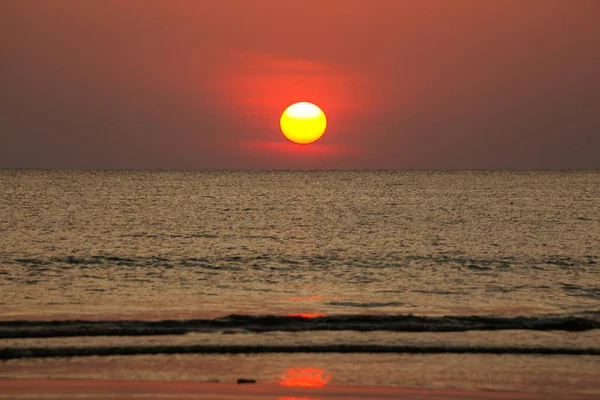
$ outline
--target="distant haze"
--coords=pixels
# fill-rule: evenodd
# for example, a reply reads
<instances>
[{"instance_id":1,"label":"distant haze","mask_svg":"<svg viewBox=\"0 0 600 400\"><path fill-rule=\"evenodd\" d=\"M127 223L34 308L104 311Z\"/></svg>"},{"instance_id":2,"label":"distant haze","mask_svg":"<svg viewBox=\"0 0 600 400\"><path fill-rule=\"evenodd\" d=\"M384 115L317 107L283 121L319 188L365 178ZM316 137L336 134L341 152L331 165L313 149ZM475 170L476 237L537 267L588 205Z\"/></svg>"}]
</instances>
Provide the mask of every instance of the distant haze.
<instances>
[{"instance_id":1,"label":"distant haze","mask_svg":"<svg viewBox=\"0 0 600 400\"><path fill-rule=\"evenodd\" d=\"M600 168L600 0L516 0L512 1L448 0L401 1L397 0L190 0L160 1L150 0L62 1L4 0L0 4L0 168L57 168L330 169L412 168L433 169L474 168ZM279 115L289 104L308 100L320 106L328 116L328 130L319 142L304 147L289 143L279 131Z\"/></svg>"}]
</instances>

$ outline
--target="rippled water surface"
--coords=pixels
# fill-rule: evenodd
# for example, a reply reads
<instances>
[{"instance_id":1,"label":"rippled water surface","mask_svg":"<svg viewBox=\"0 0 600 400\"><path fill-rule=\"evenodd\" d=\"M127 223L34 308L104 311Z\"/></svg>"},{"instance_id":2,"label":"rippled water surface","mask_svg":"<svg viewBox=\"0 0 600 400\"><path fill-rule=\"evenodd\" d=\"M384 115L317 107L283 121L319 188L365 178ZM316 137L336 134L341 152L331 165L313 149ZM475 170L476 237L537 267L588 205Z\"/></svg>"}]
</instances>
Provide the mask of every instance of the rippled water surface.
<instances>
[{"instance_id":1,"label":"rippled water surface","mask_svg":"<svg viewBox=\"0 0 600 400\"><path fill-rule=\"evenodd\" d=\"M286 387L322 387L330 384L398 386L476 390L496 390L592 396L600 394L596 377L600 359L600 172L266 172L4 171L0 172L0 378L6 378L63 379L135 379L166 381L234 382L241 377Z\"/></svg>"},{"instance_id":2,"label":"rippled water surface","mask_svg":"<svg viewBox=\"0 0 600 400\"><path fill-rule=\"evenodd\" d=\"M144 172L13 171L0 171L0 315L1 319L116 318L142 319L190 317L216 317L232 314L387 314L410 313L422 315L521 315L598 313L600 301L600 172Z\"/></svg>"}]
</instances>

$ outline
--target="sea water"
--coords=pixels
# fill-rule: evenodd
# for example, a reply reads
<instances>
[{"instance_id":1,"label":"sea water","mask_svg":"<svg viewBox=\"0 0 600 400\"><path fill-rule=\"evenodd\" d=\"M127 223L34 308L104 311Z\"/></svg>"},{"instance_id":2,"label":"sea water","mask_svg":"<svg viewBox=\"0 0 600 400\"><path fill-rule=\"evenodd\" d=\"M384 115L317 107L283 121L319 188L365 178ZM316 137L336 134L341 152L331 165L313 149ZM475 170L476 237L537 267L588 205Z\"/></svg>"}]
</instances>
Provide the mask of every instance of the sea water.
<instances>
[{"instance_id":1,"label":"sea water","mask_svg":"<svg viewBox=\"0 0 600 400\"><path fill-rule=\"evenodd\" d=\"M155 348L178 353L237 353L270 351L269 346L293 353L369 353L379 351L394 354L417 352L475 354L479 352L565 354L597 365L600 319L600 172L594 171L206 171L52 171L0 170L0 333L5 359L17 358L35 348L67 355L100 354L110 344L114 351L103 355L121 355L125 349Z\"/></svg>"}]
</instances>

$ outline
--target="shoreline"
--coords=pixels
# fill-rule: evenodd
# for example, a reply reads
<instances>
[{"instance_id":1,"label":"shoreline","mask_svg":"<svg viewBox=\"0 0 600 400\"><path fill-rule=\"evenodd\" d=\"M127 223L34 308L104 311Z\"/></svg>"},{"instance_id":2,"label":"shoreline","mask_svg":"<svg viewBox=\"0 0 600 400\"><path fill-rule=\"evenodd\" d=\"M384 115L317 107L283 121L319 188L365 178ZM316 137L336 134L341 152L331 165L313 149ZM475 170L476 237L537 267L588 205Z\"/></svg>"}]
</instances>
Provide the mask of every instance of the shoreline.
<instances>
[{"instance_id":1,"label":"shoreline","mask_svg":"<svg viewBox=\"0 0 600 400\"><path fill-rule=\"evenodd\" d=\"M59 358L28 358L0 361L0 396L9 386L24 393L53 391L56 385L69 387L60 390L78 390L80 394L95 393L91 388L99 387L103 390L120 394L124 386L137 393L145 393L148 387L166 388L167 392L184 386L208 393L220 388L235 388L235 393L242 388L247 391L257 387L276 389L279 396L293 396L289 393L297 388L315 388L306 395L311 399L318 399L335 389L348 387L353 393L359 393L358 388L368 388L369 393L382 388L405 395L405 388L417 390L450 390L468 393L521 393L533 398L553 396L557 398L595 396L600 394L597 377L598 356L479 355L475 354L456 355L448 354L274 354L202 355L193 354L173 355L147 355ZM257 384L234 385L240 379L252 380Z\"/></svg>"},{"instance_id":2,"label":"shoreline","mask_svg":"<svg viewBox=\"0 0 600 400\"><path fill-rule=\"evenodd\" d=\"M559 355L582 356L600 356L600 348L579 348L557 347L553 348L533 347L493 347L425 346L363 345L343 345L271 345L267 346L259 345L218 345L130 346L67 347L42 348L28 347L16 347L0 349L0 360L8 360L28 358L51 358L74 357L107 356L161 355L194 354L202 355L223 354L307 354L328 354L333 353L346 354L461 354L516 355Z\"/></svg>"},{"instance_id":3,"label":"shoreline","mask_svg":"<svg viewBox=\"0 0 600 400\"><path fill-rule=\"evenodd\" d=\"M0 378L1 393L0 399L14 399L29 398L32 394L44 398L79 398L90 395L95 399L109 399L116 400L134 397L143 399L148 398L175 399L202 396L203 399L243 399L263 400L272 399L287 400L312 399L343 400L390 399L407 399L424 398L441 400L458 398L478 400L507 399L579 399L584 400L596 398L592 395L570 394L527 393L494 391L472 391L452 389L439 389L400 387L333 385L316 388L290 388L275 384L264 383L248 384L222 383L207 383L183 381L113 380L69 379L12 379Z\"/></svg>"}]
</instances>

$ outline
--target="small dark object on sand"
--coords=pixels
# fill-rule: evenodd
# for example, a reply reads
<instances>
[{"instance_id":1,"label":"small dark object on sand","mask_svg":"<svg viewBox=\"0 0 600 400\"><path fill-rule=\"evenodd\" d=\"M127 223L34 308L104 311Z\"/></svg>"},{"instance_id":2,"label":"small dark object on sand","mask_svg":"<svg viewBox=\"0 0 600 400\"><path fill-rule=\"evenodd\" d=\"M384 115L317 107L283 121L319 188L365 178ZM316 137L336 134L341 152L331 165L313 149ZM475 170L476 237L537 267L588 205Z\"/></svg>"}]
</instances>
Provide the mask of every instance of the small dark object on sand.
<instances>
[{"instance_id":1,"label":"small dark object on sand","mask_svg":"<svg viewBox=\"0 0 600 400\"><path fill-rule=\"evenodd\" d=\"M237 380L237 384L252 384L256 383L256 380L252 379L248 379L240 378Z\"/></svg>"}]
</instances>

